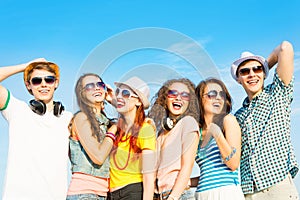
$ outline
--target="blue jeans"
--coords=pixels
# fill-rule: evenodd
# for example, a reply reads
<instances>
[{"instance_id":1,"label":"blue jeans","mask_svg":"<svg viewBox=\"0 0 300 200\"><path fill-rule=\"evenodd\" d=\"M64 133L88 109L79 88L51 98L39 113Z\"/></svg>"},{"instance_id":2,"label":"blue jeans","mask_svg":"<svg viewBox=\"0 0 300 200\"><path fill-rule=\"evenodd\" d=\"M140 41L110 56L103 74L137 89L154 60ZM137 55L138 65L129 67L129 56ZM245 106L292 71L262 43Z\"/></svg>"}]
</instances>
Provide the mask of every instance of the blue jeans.
<instances>
[{"instance_id":1,"label":"blue jeans","mask_svg":"<svg viewBox=\"0 0 300 200\"><path fill-rule=\"evenodd\" d=\"M103 196L100 196L96 194L77 194L75 195L68 195L66 199L67 200L106 200L107 198Z\"/></svg>"}]
</instances>

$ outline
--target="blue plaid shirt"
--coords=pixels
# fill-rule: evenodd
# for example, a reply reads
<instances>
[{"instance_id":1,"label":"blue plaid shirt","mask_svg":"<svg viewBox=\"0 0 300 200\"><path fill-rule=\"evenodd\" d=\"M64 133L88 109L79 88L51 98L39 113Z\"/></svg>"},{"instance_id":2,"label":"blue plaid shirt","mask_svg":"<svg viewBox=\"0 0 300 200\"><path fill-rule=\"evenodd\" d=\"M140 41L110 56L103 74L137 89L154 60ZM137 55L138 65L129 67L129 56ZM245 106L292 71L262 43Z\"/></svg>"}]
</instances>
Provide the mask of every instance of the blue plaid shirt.
<instances>
[{"instance_id":1,"label":"blue plaid shirt","mask_svg":"<svg viewBox=\"0 0 300 200\"><path fill-rule=\"evenodd\" d=\"M255 191L260 191L276 184L283 180L289 172L294 178L299 169L291 142L290 133L291 129L290 125L291 103L293 99L293 79L287 87L280 79L277 73L275 73L273 81L270 85L266 86L263 91L250 102L248 98L244 100L243 105L235 114L242 131L242 145L241 164L240 168L241 172L241 184L244 194L252 193Z\"/></svg>"}]
</instances>

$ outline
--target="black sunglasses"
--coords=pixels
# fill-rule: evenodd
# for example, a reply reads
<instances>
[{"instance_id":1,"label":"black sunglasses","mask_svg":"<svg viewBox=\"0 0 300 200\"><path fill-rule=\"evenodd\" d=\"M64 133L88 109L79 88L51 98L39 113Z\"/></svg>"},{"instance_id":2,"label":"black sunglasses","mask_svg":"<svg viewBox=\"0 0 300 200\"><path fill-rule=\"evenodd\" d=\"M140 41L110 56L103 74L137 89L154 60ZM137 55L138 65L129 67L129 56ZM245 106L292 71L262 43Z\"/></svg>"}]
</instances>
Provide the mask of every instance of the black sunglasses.
<instances>
[{"instance_id":1,"label":"black sunglasses","mask_svg":"<svg viewBox=\"0 0 300 200\"><path fill-rule=\"evenodd\" d=\"M223 91L219 91L219 92L215 90L212 90L207 93L203 95L205 95L210 99L216 99L218 95L223 99L225 100L226 98L226 93Z\"/></svg>"},{"instance_id":2,"label":"black sunglasses","mask_svg":"<svg viewBox=\"0 0 300 200\"><path fill-rule=\"evenodd\" d=\"M101 81L98 82L90 83L88 83L86 84L83 89L87 90L85 91L90 91L95 89L97 87L102 89L106 91L107 88L106 87L105 83Z\"/></svg>"},{"instance_id":3,"label":"black sunglasses","mask_svg":"<svg viewBox=\"0 0 300 200\"><path fill-rule=\"evenodd\" d=\"M255 66L251 68L243 68L239 70L239 74L242 76L244 76L249 75L251 70L255 73L257 73L255 74L263 72L263 66Z\"/></svg>"},{"instance_id":4,"label":"black sunglasses","mask_svg":"<svg viewBox=\"0 0 300 200\"><path fill-rule=\"evenodd\" d=\"M180 95L182 100L184 100L189 101L190 99L190 94L187 92L182 92L180 93L176 90L169 90L167 96L169 98L177 98L178 96L179 95Z\"/></svg>"},{"instance_id":5,"label":"black sunglasses","mask_svg":"<svg viewBox=\"0 0 300 200\"><path fill-rule=\"evenodd\" d=\"M120 93L122 97L128 99L131 97L139 98L138 97L138 96L132 93L130 90L126 89L117 88L115 92L116 98Z\"/></svg>"},{"instance_id":6,"label":"black sunglasses","mask_svg":"<svg viewBox=\"0 0 300 200\"><path fill-rule=\"evenodd\" d=\"M35 85L36 86L41 84L43 80L48 84L52 84L54 83L56 79L55 76L47 76L43 77L34 77L29 81L33 84L31 85Z\"/></svg>"}]
</instances>

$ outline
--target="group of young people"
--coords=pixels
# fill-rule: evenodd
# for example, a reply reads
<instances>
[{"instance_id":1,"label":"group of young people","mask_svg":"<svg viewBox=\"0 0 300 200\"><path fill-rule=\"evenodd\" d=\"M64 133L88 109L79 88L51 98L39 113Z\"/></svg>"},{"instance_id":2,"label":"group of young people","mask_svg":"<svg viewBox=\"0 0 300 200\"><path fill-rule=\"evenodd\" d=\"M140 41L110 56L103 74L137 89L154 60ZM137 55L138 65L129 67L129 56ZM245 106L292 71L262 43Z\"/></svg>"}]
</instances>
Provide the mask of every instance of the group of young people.
<instances>
[{"instance_id":1,"label":"group of young people","mask_svg":"<svg viewBox=\"0 0 300 200\"><path fill-rule=\"evenodd\" d=\"M77 81L75 89L79 111L73 115L64 109L62 103L54 100L54 92L60 81L59 67L54 63L39 58L28 63L0 68L0 82L14 74L24 71L24 82L29 93L35 97L28 103L18 99L7 89L0 85L0 108L4 117L9 123L9 147L5 185L3 200L28 199L109 199L114 200L157 199L180 200L195 199L204 200L299 199L298 193L292 179L296 176L299 168L294 154L290 136L290 119L293 88L294 53L291 43L284 41L271 52L267 59L246 51L231 65L231 75L244 89L247 95L241 108L233 115L232 110L232 99L224 83L216 78L208 78L201 81L197 86L187 78L183 78L167 80L156 93L151 104L149 99L150 91L149 86L138 77L132 77L123 82L115 82L115 89L105 83L99 75L92 73L82 75ZM105 115L105 106L107 102L113 105L119 114L117 121L110 119ZM272 84L265 86L264 81L272 67L277 64ZM190 178L195 160L200 170L199 177ZM68 185L68 160L70 160L72 175ZM191 187L196 187L196 192L192 192Z\"/></svg>"}]
</instances>

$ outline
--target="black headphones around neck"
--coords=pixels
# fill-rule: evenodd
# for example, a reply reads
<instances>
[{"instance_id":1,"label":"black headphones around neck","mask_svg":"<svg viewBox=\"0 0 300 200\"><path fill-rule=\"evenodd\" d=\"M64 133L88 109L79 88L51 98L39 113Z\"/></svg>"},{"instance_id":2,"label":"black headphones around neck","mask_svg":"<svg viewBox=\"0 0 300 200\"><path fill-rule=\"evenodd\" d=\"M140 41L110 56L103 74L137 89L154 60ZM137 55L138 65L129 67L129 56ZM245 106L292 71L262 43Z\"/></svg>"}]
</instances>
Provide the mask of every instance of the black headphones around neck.
<instances>
[{"instance_id":1,"label":"black headphones around neck","mask_svg":"<svg viewBox=\"0 0 300 200\"><path fill-rule=\"evenodd\" d=\"M46 112L47 108L45 103L41 101L39 101L32 99L34 100L30 100L29 105L33 112L34 112L40 115L44 115ZM59 117L65 109L61 102L57 102L53 101L54 106L53 113L56 117Z\"/></svg>"},{"instance_id":2,"label":"black headphones around neck","mask_svg":"<svg viewBox=\"0 0 300 200\"><path fill-rule=\"evenodd\" d=\"M164 130L169 131L175 126L176 122L175 118L173 121L171 118L167 117L165 118L164 118L162 122L162 126Z\"/></svg>"}]
</instances>

